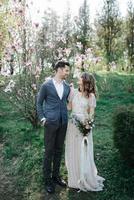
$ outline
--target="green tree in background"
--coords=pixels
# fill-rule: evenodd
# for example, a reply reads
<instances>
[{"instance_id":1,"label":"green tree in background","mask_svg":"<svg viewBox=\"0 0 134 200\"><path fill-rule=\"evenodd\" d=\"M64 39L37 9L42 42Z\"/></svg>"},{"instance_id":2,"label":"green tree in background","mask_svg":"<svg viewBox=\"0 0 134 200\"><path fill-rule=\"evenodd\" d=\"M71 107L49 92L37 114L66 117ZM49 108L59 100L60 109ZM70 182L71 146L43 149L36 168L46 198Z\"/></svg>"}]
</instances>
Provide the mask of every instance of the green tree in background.
<instances>
[{"instance_id":1,"label":"green tree in background","mask_svg":"<svg viewBox=\"0 0 134 200\"><path fill-rule=\"evenodd\" d=\"M2 62L4 54L4 50L8 41L8 32L7 19L6 21L8 14L8 1L6 0L1 0L0 5L1 3L0 8L0 72L2 68Z\"/></svg>"},{"instance_id":2,"label":"green tree in background","mask_svg":"<svg viewBox=\"0 0 134 200\"><path fill-rule=\"evenodd\" d=\"M130 71L134 70L134 2L133 4L132 0L130 0L128 3L128 10L126 22L126 41L128 53L129 65L129 67L128 67Z\"/></svg>"},{"instance_id":3,"label":"green tree in background","mask_svg":"<svg viewBox=\"0 0 134 200\"><path fill-rule=\"evenodd\" d=\"M62 45L66 48L70 47L72 44L72 31L73 27L72 24L72 19L70 7L69 2L67 2L67 7L66 11L63 16L61 31L61 35L63 39L64 36L64 45Z\"/></svg>"},{"instance_id":4,"label":"green tree in background","mask_svg":"<svg viewBox=\"0 0 134 200\"><path fill-rule=\"evenodd\" d=\"M110 63L117 60L118 42L118 40L121 35L121 21L119 12L119 8L116 0L104 0L104 5L102 9L102 11L98 18L96 25L97 29L98 40L99 40L98 44L104 49L106 61L107 61L107 70L110 70Z\"/></svg>"},{"instance_id":5,"label":"green tree in background","mask_svg":"<svg viewBox=\"0 0 134 200\"><path fill-rule=\"evenodd\" d=\"M82 45L81 53L84 54L85 54L86 49L90 46L89 41L90 43L91 32L90 19L89 21L90 16L89 11L89 7L87 1L88 0L84 0L83 4L82 5L79 9L79 14L78 18L75 19L76 29L75 38L76 36L76 42L80 42Z\"/></svg>"},{"instance_id":6,"label":"green tree in background","mask_svg":"<svg viewBox=\"0 0 134 200\"><path fill-rule=\"evenodd\" d=\"M55 11L51 9L47 9L49 10L45 11L43 19L42 26L39 32L37 42L36 41L37 45L38 49L37 48L39 59L41 60L41 64L42 68L44 67L44 63L46 62L53 63L56 58L57 45L58 41L59 29L60 31L59 22L59 17Z\"/></svg>"}]
</instances>

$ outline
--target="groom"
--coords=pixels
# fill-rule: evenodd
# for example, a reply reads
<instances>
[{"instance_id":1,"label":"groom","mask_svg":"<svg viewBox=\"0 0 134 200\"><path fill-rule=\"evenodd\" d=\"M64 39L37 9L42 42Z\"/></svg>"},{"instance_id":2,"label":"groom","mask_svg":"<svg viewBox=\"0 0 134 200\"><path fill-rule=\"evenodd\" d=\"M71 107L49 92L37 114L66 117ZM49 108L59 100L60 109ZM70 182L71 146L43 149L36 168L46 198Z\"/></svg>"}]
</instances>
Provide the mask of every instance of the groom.
<instances>
[{"instance_id":1,"label":"groom","mask_svg":"<svg viewBox=\"0 0 134 200\"><path fill-rule=\"evenodd\" d=\"M46 189L48 193L54 193L55 191L55 184L57 184L65 188L66 184L62 179L61 179L59 174L62 152L63 146L67 128L68 117L67 114L67 101L70 91L70 87L66 84L65 79L68 77L69 73L69 63L64 61L58 61L55 65L55 69L56 73L54 77L51 79L43 83L40 89L37 100L37 112L40 120L44 126L45 128L44 140L45 148L44 161L43 165L43 169L45 180Z\"/></svg>"}]
</instances>

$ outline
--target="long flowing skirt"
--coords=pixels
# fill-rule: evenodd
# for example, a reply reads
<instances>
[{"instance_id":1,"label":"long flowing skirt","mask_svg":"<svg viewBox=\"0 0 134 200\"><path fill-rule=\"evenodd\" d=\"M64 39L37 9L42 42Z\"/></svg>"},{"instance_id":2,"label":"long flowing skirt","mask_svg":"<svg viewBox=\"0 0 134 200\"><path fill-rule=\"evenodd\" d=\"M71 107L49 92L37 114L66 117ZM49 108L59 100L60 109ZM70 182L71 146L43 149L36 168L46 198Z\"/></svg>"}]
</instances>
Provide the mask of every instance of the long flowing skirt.
<instances>
[{"instance_id":1,"label":"long flowing skirt","mask_svg":"<svg viewBox=\"0 0 134 200\"><path fill-rule=\"evenodd\" d=\"M93 143L92 130L87 137L83 137L76 126L76 125L69 121L65 145L65 161L68 173L68 186L72 188L76 188L81 190L84 191L102 191L104 186L103 184L104 178L97 175L97 169L94 160Z\"/></svg>"}]
</instances>

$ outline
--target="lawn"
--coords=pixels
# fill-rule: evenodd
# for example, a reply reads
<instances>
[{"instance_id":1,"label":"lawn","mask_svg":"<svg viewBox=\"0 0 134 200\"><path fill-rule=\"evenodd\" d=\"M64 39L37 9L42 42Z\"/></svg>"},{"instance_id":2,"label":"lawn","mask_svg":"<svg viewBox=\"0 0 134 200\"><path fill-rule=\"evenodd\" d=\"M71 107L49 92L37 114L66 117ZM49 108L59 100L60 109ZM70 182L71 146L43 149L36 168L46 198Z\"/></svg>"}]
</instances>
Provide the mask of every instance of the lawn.
<instances>
[{"instance_id":1,"label":"lawn","mask_svg":"<svg viewBox=\"0 0 134 200\"><path fill-rule=\"evenodd\" d=\"M100 175L106 178L104 191L95 193L95 192L79 193L74 190L68 188L64 190L57 186L56 193L57 194L51 195L46 194L43 184L42 170L43 146L43 129L42 127L36 130L33 130L30 124L18 113L4 96L0 92L0 184L0 200L70 200L74 199L83 200L134 200L134 170L126 166L121 158L117 149L115 149L113 141L113 126L112 124L113 114L118 106L123 105L134 104L134 75L122 73L112 73L102 72L95 74L99 93L99 96L97 100L97 104L95 120L96 125L93 132L94 142L95 161ZM61 171L63 176L67 181L67 172L64 163L64 155L63 157Z\"/></svg>"}]
</instances>

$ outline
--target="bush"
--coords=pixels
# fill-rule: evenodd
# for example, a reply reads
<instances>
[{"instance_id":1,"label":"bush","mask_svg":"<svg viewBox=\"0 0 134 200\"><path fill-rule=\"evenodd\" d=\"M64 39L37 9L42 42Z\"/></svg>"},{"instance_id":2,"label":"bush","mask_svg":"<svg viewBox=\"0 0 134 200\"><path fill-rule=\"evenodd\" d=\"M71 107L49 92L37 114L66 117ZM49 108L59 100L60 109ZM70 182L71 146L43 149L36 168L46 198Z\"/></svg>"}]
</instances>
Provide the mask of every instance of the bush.
<instances>
[{"instance_id":1,"label":"bush","mask_svg":"<svg viewBox=\"0 0 134 200\"><path fill-rule=\"evenodd\" d=\"M114 142L115 146L119 151L122 157L127 163L128 165L133 166L134 166L134 106L132 105L128 106L123 106L118 108L114 114L113 120L114 124Z\"/></svg>"}]
</instances>

